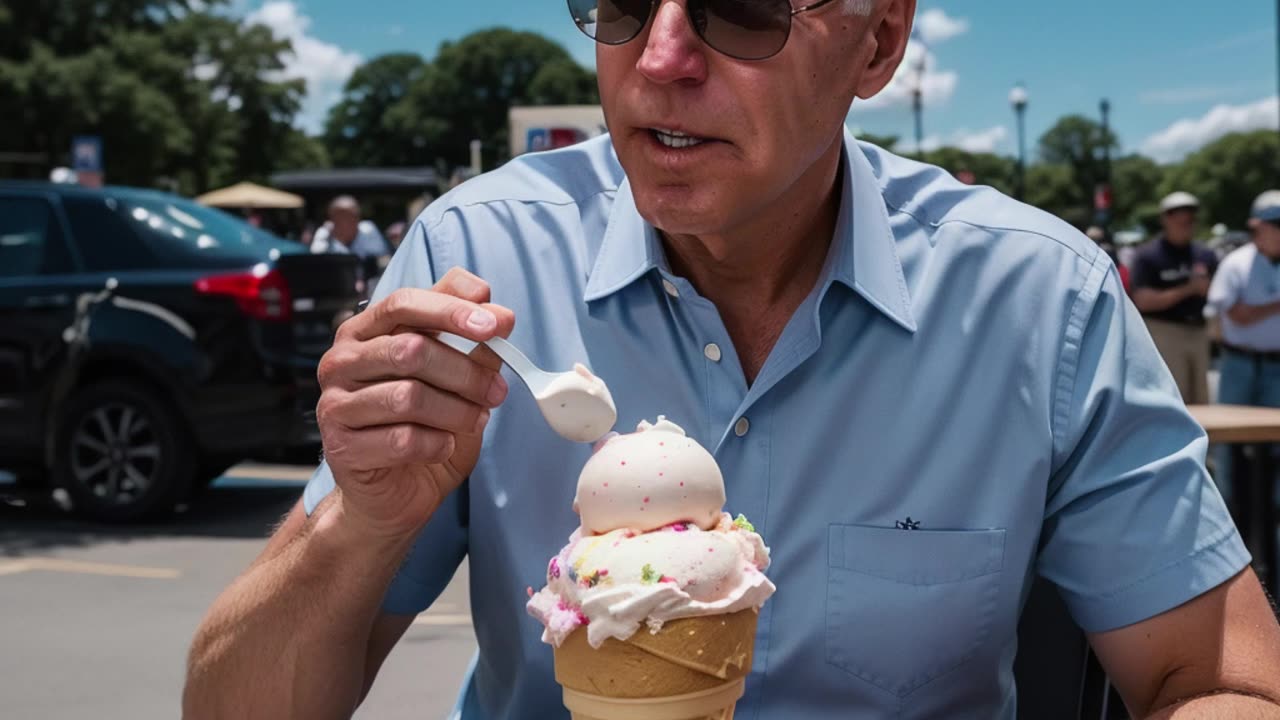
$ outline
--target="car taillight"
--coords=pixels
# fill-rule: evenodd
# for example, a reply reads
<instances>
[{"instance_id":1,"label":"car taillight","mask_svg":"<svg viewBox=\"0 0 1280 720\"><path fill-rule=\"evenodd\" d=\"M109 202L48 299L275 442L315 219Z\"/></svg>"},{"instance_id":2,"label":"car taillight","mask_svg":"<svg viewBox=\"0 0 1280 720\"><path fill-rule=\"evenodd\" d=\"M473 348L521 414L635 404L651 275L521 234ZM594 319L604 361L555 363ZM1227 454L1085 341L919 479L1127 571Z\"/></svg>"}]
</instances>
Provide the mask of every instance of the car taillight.
<instances>
[{"instance_id":1,"label":"car taillight","mask_svg":"<svg viewBox=\"0 0 1280 720\"><path fill-rule=\"evenodd\" d=\"M250 271L207 276L196 281L194 289L203 294L232 297L244 313L256 319L281 321L290 319L292 311L290 291L287 282L279 270L259 266Z\"/></svg>"}]
</instances>

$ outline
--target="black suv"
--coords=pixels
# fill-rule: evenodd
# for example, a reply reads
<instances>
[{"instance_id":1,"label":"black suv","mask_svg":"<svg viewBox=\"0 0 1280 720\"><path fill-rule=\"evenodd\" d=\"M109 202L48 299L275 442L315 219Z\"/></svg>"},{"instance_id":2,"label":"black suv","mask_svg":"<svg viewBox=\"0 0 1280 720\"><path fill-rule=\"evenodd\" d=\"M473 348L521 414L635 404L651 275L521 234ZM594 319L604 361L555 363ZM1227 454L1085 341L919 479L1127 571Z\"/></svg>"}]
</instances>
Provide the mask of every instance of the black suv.
<instances>
[{"instance_id":1,"label":"black suv","mask_svg":"<svg viewBox=\"0 0 1280 720\"><path fill-rule=\"evenodd\" d=\"M355 257L309 254L307 248L269 235L232 216L170 194L130 188L91 189L70 185L0 181L0 466L16 472L21 484L64 487L76 509L97 519L126 521L167 512L242 459L278 457L298 449L314 458L319 445L313 410L319 395L315 370L337 327L364 294Z\"/></svg>"}]
</instances>

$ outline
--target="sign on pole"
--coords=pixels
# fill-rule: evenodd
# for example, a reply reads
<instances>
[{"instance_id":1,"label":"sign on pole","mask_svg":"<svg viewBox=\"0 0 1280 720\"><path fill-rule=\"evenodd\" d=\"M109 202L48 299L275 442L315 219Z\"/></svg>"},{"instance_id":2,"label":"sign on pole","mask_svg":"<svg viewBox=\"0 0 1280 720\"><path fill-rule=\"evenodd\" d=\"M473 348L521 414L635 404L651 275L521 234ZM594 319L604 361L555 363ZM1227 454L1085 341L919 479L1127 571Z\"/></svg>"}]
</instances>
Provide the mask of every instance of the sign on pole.
<instances>
[{"instance_id":1,"label":"sign on pole","mask_svg":"<svg viewBox=\"0 0 1280 720\"><path fill-rule=\"evenodd\" d=\"M75 136L72 142L72 168L77 174L80 184L89 187L102 187L104 179L104 170L102 154L102 139L98 136Z\"/></svg>"}]
</instances>

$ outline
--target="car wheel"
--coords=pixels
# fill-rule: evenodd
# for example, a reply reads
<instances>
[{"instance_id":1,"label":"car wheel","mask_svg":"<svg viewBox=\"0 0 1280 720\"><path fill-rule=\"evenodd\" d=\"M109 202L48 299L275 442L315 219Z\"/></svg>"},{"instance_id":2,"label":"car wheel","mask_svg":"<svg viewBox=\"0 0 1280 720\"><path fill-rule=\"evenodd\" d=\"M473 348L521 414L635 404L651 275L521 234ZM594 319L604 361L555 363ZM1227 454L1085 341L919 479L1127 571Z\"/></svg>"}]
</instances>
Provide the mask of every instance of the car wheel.
<instances>
[{"instance_id":1,"label":"car wheel","mask_svg":"<svg viewBox=\"0 0 1280 720\"><path fill-rule=\"evenodd\" d=\"M99 521L129 522L167 514L184 495L194 473L193 448L180 417L158 394L142 385L124 382L97 384L75 392L61 419L55 473L56 483L69 493L75 512Z\"/></svg>"}]
</instances>

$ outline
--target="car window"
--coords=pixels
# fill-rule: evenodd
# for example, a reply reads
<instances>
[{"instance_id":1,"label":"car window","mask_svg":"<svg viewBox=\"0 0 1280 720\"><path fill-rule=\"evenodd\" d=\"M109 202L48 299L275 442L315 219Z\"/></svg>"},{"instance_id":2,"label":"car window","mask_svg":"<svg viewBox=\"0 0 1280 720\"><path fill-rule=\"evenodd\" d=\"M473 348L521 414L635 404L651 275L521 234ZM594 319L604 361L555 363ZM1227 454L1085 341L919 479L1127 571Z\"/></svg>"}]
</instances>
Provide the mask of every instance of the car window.
<instances>
[{"instance_id":1,"label":"car window","mask_svg":"<svg viewBox=\"0 0 1280 720\"><path fill-rule=\"evenodd\" d=\"M185 257L244 256L266 259L273 249L283 253L305 252L308 248L275 236L223 211L203 206L176 196L154 193L139 192L121 195L122 211L138 231L148 237L156 247L161 247Z\"/></svg>"},{"instance_id":2,"label":"car window","mask_svg":"<svg viewBox=\"0 0 1280 720\"><path fill-rule=\"evenodd\" d=\"M161 265L152 247L132 228L119 211L119 202L112 198L96 196L64 196L63 202L74 239L87 270L92 271L105 271L151 269Z\"/></svg>"},{"instance_id":3,"label":"car window","mask_svg":"<svg viewBox=\"0 0 1280 720\"><path fill-rule=\"evenodd\" d=\"M0 277L14 277L65 272L72 268L51 204L45 200L37 197L0 197Z\"/></svg>"}]
</instances>

